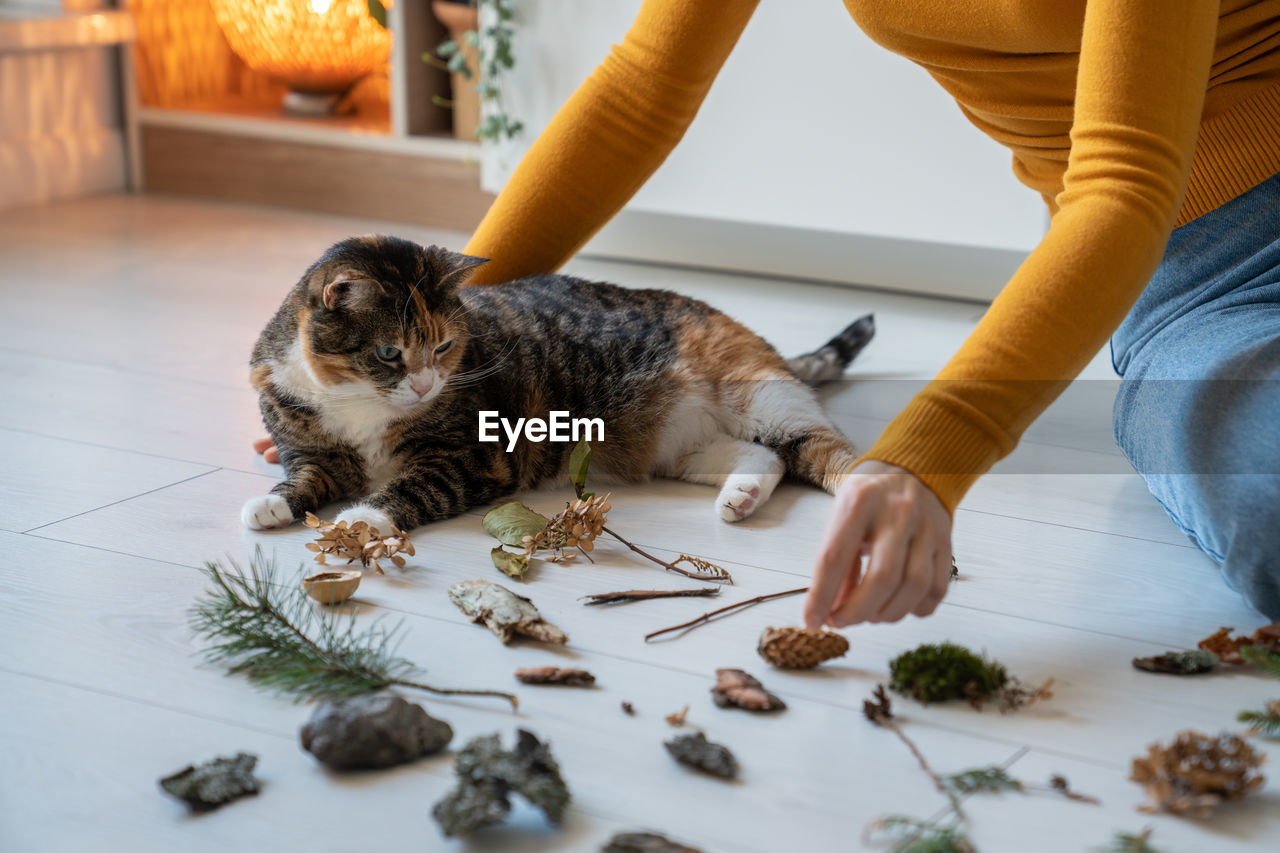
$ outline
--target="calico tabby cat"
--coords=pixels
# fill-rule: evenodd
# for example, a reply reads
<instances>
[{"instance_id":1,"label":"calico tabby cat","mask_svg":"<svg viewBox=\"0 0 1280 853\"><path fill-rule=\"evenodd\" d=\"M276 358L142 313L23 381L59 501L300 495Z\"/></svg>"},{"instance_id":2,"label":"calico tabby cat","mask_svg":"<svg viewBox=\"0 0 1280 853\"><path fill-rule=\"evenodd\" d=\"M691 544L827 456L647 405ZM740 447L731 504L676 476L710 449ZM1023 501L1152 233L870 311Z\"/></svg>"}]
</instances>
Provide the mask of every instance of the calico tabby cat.
<instances>
[{"instance_id":1,"label":"calico tabby cat","mask_svg":"<svg viewBox=\"0 0 1280 853\"><path fill-rule=\"evenodd\" d=\"M459 287L483 260L386 236L351 238L330 248L302 277L259 338L251 356L251 381L260 394L261 410L287 475L284 481L244 505L241 519L253 530L285 526L331 501L360 498L338 518L406 529L482 506L507 493L566 478L571 443L521 441L508 453L505 442L478 441L478 412L497 411L505 419L547 417L552 409L604 420L604 440L593 444L592 472L633 481L657 474L718 486L717 513L728 522L744 519L768 499L784 473L833 491L855 460L855 451L829 421L806 384L837 378L875 332L871 316L863 317L818 351L786 362L760 337L700 301L666 291L634 290L557 275L536 276L495 286Z\"/></svg>"}]
</instances>

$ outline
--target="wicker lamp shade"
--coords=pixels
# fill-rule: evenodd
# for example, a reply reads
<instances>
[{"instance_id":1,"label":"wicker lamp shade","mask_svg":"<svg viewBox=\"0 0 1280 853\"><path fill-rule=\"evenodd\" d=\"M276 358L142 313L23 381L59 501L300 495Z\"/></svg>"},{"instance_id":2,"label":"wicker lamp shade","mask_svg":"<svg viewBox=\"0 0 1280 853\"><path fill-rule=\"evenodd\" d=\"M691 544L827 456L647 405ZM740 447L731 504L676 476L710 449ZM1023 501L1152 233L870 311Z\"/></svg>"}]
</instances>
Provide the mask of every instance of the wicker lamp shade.
<instances>
[{"instance_id":1,"label":"wicker lamp shade","mask_svg":"<svg viewBox=\"0 0 1280 853\"><path fill-rule=\"evenodd\" d=\"M283 80L295 92L310 94L332 94L344 91L365 75L382 67L388 57L391 45L391 34L370 16L366 0L212 0L216 18L233 50L252 68Z\"/></svg>"}]
</instances>

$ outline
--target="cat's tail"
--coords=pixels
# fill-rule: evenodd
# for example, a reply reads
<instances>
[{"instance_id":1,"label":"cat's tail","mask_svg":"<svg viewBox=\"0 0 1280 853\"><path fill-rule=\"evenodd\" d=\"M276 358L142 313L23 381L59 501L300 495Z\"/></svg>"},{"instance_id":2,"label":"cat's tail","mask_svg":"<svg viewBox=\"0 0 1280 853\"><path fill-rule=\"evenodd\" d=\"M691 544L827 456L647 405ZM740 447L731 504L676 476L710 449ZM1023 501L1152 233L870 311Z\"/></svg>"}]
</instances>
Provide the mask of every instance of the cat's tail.
<instances>
[{"instance_id":1,"label":"cat's tail","mask_svg":"<svg viewBox=\"0 0 1280 853\"><path fill-rule=\"evenodd\" d=\"M874 315L868 314L855 321L818 350L786 360L786 366L797 379L809 385L814 385L839 379L857 354L871 341L875 333Z\"/></svg>"}]
</instances>

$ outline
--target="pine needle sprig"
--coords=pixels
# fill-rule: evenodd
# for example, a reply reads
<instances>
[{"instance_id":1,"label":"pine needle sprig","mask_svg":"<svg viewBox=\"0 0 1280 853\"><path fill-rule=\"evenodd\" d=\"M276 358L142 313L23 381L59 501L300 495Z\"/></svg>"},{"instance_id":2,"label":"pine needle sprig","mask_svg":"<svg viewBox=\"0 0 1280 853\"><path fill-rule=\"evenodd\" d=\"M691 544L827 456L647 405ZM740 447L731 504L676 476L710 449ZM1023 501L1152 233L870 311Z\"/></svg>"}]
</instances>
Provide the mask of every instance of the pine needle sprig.
<instances>
[{"instance_id":1,"label":"pine needle sprig","mask_svg":"<svg viewBox=\"0 0 1280 853\"><path fill-rule=\"evenodd\" d=\"M212 642L204 651L205 660L227 668L229 674L244 675L254 685L302 700L306 698L343 698L394 686L410 687L442 695L492 696L507 699L515 709L518 700L511 694L499 691L438 688L410 679L421 670L411 662L396 655L402 623L386 630L379 619L363 630L357 630L357 613L320 612L300 588L279 584L274 560L267 561L259 547L246 574L233 562L231 572L210 561L202 571L213 584L198 598L190 611L191 629Z\"/></svg>"},{"instance_id":2,"label":"pine needle sprig","mask_svg":"<svg viewBox=\"0 0 1280 853\"><path fill-rule=\"evenodd\" d=\"M1239 653L1245 662L1275 677L1280 678L1280 653L1272 651L1256 646L1243 646Z\"/></svg>"},{"instance_id":3,"label":"pine needle sprig","mask_svg":"<svg viewBox=\"0 0 1280 853\"><path fill-rule=\"evenodd\" d=\"M1236 718L1240 722L1249 724L1252 732L1265 737L1280 737L1280 700L1276 700L1267 703L1263 710L1251 710L1241 711Z\"/></svg>"}]
</instances>

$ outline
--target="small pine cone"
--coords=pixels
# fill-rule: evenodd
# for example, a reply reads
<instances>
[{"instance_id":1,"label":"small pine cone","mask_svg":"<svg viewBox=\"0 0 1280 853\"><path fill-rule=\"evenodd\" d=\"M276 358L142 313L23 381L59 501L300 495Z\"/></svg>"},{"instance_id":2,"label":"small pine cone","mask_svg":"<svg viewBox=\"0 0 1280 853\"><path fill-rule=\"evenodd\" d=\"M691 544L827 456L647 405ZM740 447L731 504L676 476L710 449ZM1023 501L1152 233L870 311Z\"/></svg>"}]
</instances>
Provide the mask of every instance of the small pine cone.
<instances>
[{"instance_id":1,"label":"small pine cone","mask_svg":"<svg viewBox=\"0 0 1280 853\"><path fill-rule=\"evenodd\" d=\"M845 655L849 648L849 642L843 635L829 631L811 631L798 627L770 628L761 633L758 645L758 654L773 666L790 669L805 669L812 668L827 660Z\"/></svg>"}]
</instances>

